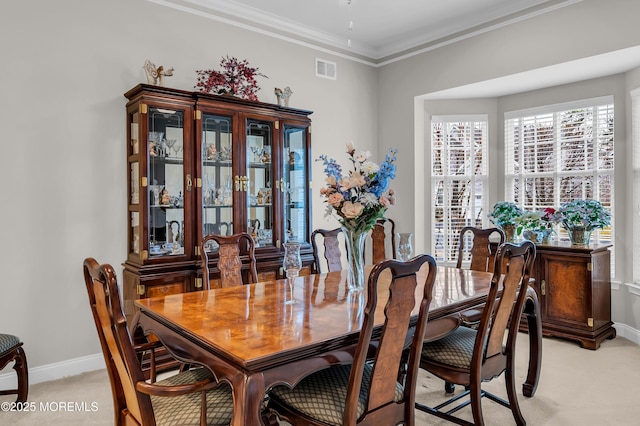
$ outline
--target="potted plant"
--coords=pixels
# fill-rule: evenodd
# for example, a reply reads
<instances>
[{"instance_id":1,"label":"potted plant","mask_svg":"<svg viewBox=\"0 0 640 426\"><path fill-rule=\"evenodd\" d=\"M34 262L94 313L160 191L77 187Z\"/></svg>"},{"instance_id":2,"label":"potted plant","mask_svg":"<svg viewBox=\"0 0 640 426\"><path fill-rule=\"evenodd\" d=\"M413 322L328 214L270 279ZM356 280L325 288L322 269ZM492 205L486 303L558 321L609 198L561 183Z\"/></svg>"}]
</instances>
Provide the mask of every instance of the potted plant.
<instances>
[{"instance_id":1,"label":"potted plant","mask_svg":"<svg viewBox=\"0 0 640 426\"><path fill-rule=\"evenodd\" d=\"M524 213L523 209L513 202L500 201L494 204L493 209L488 215L490 221L504 230L507 241L513 241L515 238L518 220Z\"/></svg>"},{"instance_id":2,"label":"potted plant","mask_svg":"<svg viewBox=\"0 0 640 426\"><path fill-rule=\"evenodd\" d=\"M610 225L611 219L609 212L607 212L599 201L591 199L585 199L581 200L575 200L562 204L558 211L563 226L569 235L572 244L588 244L590 239L591 232L595 229L600 229Z\"/></svg>"},{"instance_id":3,"label":"potted plant","mask_svg":"<svg viewBox=\"0 0 640 426\"><path fill-rule=\"evenodd\" d=\"M522 233L523 237L536 243L548 243L553 230L554 224L558 223L560 219L558 214L554 208L548 207L543 210L533 212L527 211L517 220L518 224L516 232L519 236Z\"/></svg>"}]
</instances>

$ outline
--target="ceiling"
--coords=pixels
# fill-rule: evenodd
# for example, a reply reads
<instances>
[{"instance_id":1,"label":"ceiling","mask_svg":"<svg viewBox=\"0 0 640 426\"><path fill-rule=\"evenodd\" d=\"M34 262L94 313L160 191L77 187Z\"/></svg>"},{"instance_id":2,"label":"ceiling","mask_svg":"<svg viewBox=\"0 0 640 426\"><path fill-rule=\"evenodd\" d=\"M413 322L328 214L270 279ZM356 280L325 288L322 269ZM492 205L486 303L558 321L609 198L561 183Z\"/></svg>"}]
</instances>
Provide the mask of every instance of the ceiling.
<instances>
[{"instance_id":1,"label":"ceiling","mask_svg":"<svg viewBox=\"0 0 640 426\"><path fill-rule=\"evenodd\" d=\"M497 28L580 2L581 0L147 0L161 5L202 16L270 36L283 39L374 66L379 66ZM426 95L429 99L446 99L501 96L625 72L640 66L640 46L560 64Z\"/></svg>"},{"instance_id":2,"label":"ceiling","mask_svg":"<svg viewBox=\"0 0 640 426\"><path fill-rule=\"evenodd\" d=\"M257 28L266 28L289 37L335 48L369 60L376 61L445 38L489 26L502 25L511 21L522 19L577 2L582 0L149 0L157 3L168 4L214 14L241 23L253 25Z\"/></svg>"}]
</instances>

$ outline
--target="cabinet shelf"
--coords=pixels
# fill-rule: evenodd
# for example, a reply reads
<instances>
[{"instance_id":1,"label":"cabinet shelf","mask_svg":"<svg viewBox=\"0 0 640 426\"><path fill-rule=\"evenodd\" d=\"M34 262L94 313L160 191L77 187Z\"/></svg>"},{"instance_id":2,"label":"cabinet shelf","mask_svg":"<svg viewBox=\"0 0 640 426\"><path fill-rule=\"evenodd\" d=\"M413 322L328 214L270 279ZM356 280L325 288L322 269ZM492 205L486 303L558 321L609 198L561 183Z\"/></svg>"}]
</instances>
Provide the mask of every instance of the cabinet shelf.
<instances>
[{"instance_id":1,"label":"cabinet shelf","mask_svg":"<svg viewBox=\"0 0 640 426\"><path fill-rule=\"evenodd\" d=\"M262 162L258 163L256 162L253 162L249 163L249 168L256 169L267 169L271 168L271 162Z\"/></svg>"},{"instance_id":2,"label":"cabinet shelf","mask_svg":"<svg viewBox=\"0 0 640 426\"><path fill-rule=\"evenodd\" d=\"M223 167L232 167L233 164L231 160L226 161L214 160L203 160L203 164L204 166Z\"/></svg>"}]
</instances>

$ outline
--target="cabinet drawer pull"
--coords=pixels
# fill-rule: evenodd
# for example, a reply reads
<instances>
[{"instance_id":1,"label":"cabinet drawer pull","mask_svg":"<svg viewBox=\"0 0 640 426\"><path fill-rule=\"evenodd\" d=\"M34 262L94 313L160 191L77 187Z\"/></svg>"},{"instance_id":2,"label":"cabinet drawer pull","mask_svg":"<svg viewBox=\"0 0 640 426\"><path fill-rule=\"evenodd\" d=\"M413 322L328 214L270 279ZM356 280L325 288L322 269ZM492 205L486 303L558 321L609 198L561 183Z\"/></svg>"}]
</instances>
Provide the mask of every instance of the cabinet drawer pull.
<instances>
[{"instance_id":1,"label":"cabinet drawer pull","mask_svg":"<svg viewBox=\"0 0 640 426\"><path fill-rule=\"evenodd\" d=\"M546 295L546 284L545 280L541 280L541 295Z\"/></svg>"}]
</instances>

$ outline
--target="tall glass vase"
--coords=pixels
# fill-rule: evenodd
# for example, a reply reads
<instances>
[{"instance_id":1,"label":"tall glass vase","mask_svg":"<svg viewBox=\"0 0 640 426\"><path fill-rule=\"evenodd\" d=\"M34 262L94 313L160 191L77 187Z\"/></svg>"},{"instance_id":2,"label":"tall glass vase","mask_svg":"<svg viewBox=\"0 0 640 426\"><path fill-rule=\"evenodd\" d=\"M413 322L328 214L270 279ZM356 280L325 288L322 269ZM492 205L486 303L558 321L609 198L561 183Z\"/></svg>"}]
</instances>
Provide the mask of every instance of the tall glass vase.
<instances>
[{"instance_id":1,"label":"tall glass vase","mask_svg":"<svg viewBox=\"0 0 640 426\"><path fill-rule=\"evenodd\" d=\"M364 286L364 244L367 231L354 230L350 228L342 226L341 228L345 237L347 248L348 270L347 278L348 290L361 290Z\"/></svg>"},{"instance_id":2,"label":"tall glass vase","mask_svg":"<svg viewBox=\"0 0 640 426\"><path fill-rule=\"evenodd\" d=\"M413 250L411 239L412 237L412 233L398 233L399 242L397 252L398 258L403 261L407 261L411 258Z\"/></svg>"}]
</instances>

